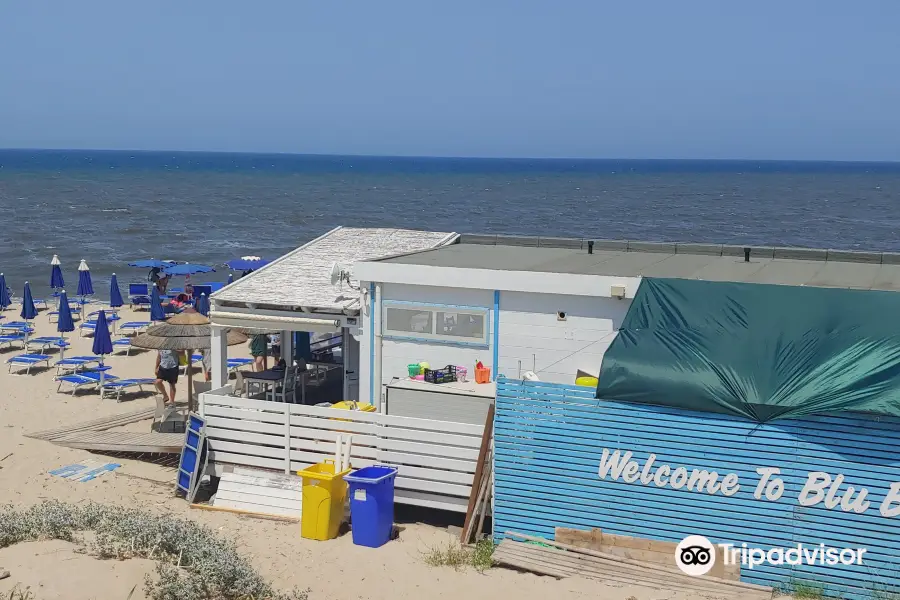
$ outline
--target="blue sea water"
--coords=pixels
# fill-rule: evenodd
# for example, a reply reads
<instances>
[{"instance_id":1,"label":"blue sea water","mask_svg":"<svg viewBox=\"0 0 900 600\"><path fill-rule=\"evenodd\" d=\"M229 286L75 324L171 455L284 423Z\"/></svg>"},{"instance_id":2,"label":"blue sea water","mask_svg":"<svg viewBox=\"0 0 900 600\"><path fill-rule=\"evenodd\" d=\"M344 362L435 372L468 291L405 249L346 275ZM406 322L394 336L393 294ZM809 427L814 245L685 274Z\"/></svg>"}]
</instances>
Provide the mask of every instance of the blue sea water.
<instances>
[{"instance_id":1,"label":"blue sea water","mask_svg":"<svg viewBox=\"0 0 900 600\"><path fill-rule=\"evenodd\" d=\"M121 282L144 279L145 272L124 266L130 260L149 256L217 265L242 255L277 256L338 225L644 240L663 240L884 250L900 251L900 163L837 163L734 161L462 159L106 151L0 150L0 270L17 293L28 278L40 293L47 290L52 254L59 254L68 283L75 284L78 260L86 259L96 280L117 272ZM228 276L223 270L210 278L223 280Z\"/></svg>"}]
</instances>

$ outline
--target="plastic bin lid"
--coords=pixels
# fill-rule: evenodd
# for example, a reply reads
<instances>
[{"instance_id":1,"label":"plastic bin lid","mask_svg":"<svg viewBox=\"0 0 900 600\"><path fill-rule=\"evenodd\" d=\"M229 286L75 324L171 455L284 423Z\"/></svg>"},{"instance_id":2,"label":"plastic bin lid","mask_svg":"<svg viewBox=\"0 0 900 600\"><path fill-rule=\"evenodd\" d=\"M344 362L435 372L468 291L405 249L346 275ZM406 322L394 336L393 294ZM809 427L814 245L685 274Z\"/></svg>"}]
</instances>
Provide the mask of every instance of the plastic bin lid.
<instances>
[{"instance_id":1,"label":"plastic bin lid","mask_svg":"<svg viewBox=\"0 0 900 600\"><path fill-rule=\"evenodd\" d=\"M370 484L379 483L389 478L394 477L397 473L397 468L383 465L377 465L362 468L348 475L344 476L345 481L356 483L365 483Z\"/></svg>"}]
</instances>

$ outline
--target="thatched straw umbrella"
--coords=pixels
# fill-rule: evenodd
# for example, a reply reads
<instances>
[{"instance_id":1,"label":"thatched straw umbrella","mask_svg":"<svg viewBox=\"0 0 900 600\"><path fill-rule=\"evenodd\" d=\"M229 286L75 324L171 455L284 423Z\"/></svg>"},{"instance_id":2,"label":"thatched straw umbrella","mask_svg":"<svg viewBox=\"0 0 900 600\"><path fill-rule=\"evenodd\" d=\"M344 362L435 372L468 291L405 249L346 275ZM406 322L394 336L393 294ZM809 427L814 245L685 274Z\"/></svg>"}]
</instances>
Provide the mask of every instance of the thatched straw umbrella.
<instances>
[{"instance_id":1,"label":"thatched straw umbrella","mask_svg":"<svg viewBox=\"0 0 900 600\"><path fill-rule=\"evenodd\" d=\"M211 348L210 329L210 320L192 309L187 309L183 312L170 317L164 322L152 326L144 333L134 337L131 344L135 347L160 350L188 351L188 363L186 370L188 377L188 401L189 411L194 411L193 400L192 369L191 353L195 350L207 350ZM229 346L241 344L247 341L247 335L234 331L227 331L227 342Z\"/></svg>"}]
</instances>

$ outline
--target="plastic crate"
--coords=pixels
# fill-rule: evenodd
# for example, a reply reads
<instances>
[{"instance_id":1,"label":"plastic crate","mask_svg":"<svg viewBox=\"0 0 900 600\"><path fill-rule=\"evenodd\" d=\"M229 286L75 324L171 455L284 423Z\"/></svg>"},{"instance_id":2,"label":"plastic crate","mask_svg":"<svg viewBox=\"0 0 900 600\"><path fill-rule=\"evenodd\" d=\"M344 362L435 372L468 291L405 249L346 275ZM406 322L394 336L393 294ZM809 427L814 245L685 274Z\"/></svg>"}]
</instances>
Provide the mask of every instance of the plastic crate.
<instances>
[{"instance_id":1,"label":"plastic crate","mask_svg":"<svg viewBox=\"0 0 900 600\"><path fill-rule=\"evenodd\" d=\"M453 382L457 381L457 368L453 365L447 365L447 366L437 370L426 369L424 373L424 380L430 383L439 384Z\"/></svg>"}]
</instances>

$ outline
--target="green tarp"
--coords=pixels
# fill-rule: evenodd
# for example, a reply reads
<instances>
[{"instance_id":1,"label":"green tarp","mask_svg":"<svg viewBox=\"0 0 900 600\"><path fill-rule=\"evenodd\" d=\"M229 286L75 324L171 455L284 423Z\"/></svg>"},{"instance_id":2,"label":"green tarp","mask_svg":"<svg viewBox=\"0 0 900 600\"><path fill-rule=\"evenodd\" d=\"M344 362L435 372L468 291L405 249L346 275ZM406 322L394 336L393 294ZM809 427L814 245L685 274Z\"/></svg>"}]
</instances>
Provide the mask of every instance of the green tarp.
<instances>
[{"instance_id":1,"label":"green tarp","mask_svg":"<svg viewBox=\"0 0 900 600\"><path fill-rule=\"evenodd\" d=\"M644 278L616 337L603 358L597 392L599 399L637 402L738 415L761 422L810 414L858 411L900 416L900 293L877 291Z\"/></svg>"}]
</instances>

